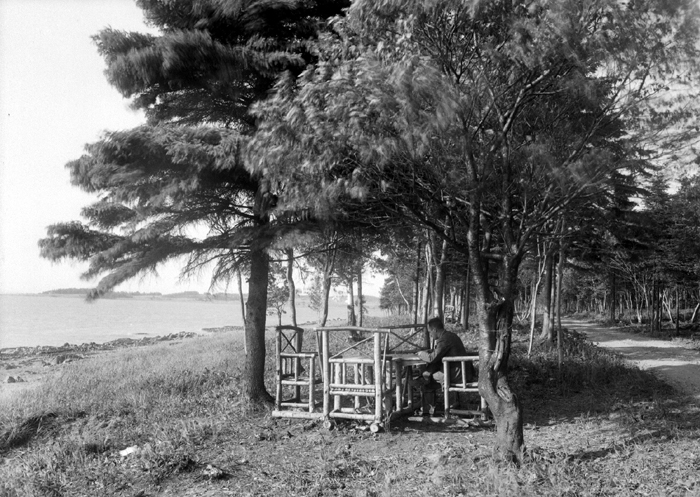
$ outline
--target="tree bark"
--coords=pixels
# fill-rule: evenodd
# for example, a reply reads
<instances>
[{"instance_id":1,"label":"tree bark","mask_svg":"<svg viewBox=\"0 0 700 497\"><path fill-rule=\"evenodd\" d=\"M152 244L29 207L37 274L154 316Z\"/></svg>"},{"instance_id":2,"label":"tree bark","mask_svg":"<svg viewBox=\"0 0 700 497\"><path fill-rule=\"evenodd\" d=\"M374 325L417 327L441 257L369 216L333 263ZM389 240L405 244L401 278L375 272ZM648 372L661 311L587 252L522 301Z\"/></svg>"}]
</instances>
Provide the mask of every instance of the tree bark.
<instances>
[{"instance_id":1,"label":"tree bark","mask_svg":"<svg viewBox=\"0 0 700 497\"><path fill-rule=\"evenodd\" d=\"M504 280L500 300L496 299L489 286L487 265L481 256L478 237L479 213L477 201L473 205L470 215L470 227L467 234L470 264L477 320L479 328L479 392L486 401L495 420L497 431L497 447L501 457L507 461L521 462L524 454L523 411L517 396L510 389L507 379L508 362L512 335L513 302L518 262L508 257L504 258L502 275ZM496 330L500 318L502 329Z\"/></svg>"},{"instance_id":2,"label":"tree bark","mask_svg":"<svg viewBox=\"0 0 700 497\"><path fill-rule=\"evenodd\" d=\"M335 243L331 245L326 253L324 262L323 273L323 278L322 313L319 326L324 327L327 321L329 308L329 299L332 281L332 277L335 265L336 248Z\"/></svg>"},{"instance_id":3,"label":"tree bark","mask_svg":"<svg viewBox=\"0 0 700 497\"><path fill-rule=\"evenodd\" d=\"M463 301L462 326L464 330L468 330L470 313L471 291L470 264L468 261L466 274L465 279L465 293Z\"/></svg>"},{"instance_id":4,"label":"tree bark","mask_svg":"<svg viewBox=\"0 0 700 497\"><path fill-rule=\"evenodd\" d=\"M323 297L322 313L320 323L321 327L325 326L327 321L329 309L329 298L331 286L331 275L324 272L323 281Z\"/></svg>"},{"instance_id":5,"label":"tree bark","mask_svg":"<svg viewBox=\"0 0 700 497\"><path fill-rule=\"evenodd\" d=\"M265 363L265 332L267 301L267 288L269 265L269 259L267 253L263 250L251 250L251 271L249 283L245 337L248 349L245 364L245 396L247 401L254 403L264 402L269 403L273 401L272 397L267 391L264 383Z\"/></svg>"},{"instance_id":6,"label":"tree bark","mask_svg":"<svg viewBox=\"0 0 700 497\"><path fill-rule=\"evenodd\" d=\"M610 304L610 320L613 324L616 320L616 313L617 295L616 280L616 276L613 271L610 278L611 286L611 290L610 295L611 293Z\"/></svg>"},{"instance_id":7,"label":"tree bark","mask_svg":"<svg viewBox=\"0 0 700 497\"><path fill-rule=\"evenodd\" d=\"M294 251L291 247L285 250L287 257L287 280L289 291L288 305L289 305L291 321L293 326L297 327L296 302L295 298L296 296L296 289L293 274L294 255Z\"/></svg>"},{"instance_id":8,"label":"tree bark","mask_svg":"<svg viewBox=\"0 0 700 497\"><path fill-rule=\"evenodd\" d=\"M681 304L680 301L679 284L677 284L676 287L676 313L675 336L679 336L680 334L680 308Z\"/></svg>"},{"instance_id":9,"label":"tree bark","mask_svg":"<svg viewBox=\"0 0 700 497\"><path fill-rule=\"evenodd\" d=\"M347 310L347 322L348 326L356 326L356 318L354 300L353 281L351 276L347 285L348 289Z\"/></svg>"},{"instance_id":10,"label":"tree bark","mask_svg":"<svg viewBox=\"0 0 700 497\"><path fill-rule=\"evenodd\" d=\"M244 330L247 322L246 315L246 311L244 297L242 281L242 276L240 270L237 270L236 273L239 298L242 321L244 325ZM247 345L245 336L244 332L244 350L247 355Z\"/></svg>"},{"instance_id":11,"label":"tree bark","mask_svg":"<svg viewBox=\"0 0 700 497\"><path fill-rule=\"evenodd\" d=\"M431 259L431 243L427 242L425 247L426 267L426 273L424 285L423 317L423 323L427 324L427 323L430 318L430 312L431 286L432 288L431 282L433 278L432 274ZM423 348L430 348L430 336L426 327L423 336Z\"/></svg>"},{"instance_id":12,"label":"tree bark","mask_svg":"<svg viewBox=\"0 0 700 497\"><path fill-rule=\"evenodd\" d=\"M557 271L556 292L556 304L557 326L557 341L558 363L561 383L561 381L563 358L563 342L561 318L561 305L562 287L565 265L565 254L566 248L565 243L562 239L560 242L559 258ZM563 220L562 223L562 233L565 233L565 225Z\"/></svg>"},{"instance_id":13,"label":"tree bark","mask_svg":"<svg viewBox=\"0 0 700 497\"><path fill-rule=\"evenodd\" d=\"M661 297L661 305L665 308L670 321L672 325L675 325L670 300L670 292L665 289Z\"/></svg>"},{"instance_id":14,"label":"tree bark","mask_svg":"<svg viewBox=\"0 0 700 497\"><path fill-rule=\"evenodd\" d=\"M700 303L697 303L695 307L692 314L690 321L690 324L692 324L695 322L697 315L698 317L698 312L700 309Z\"/></svg>"},{"instance_id":15,"label":"tree bark","mask_svg":"<svg viewBox=\"0 0 700 497\"><path fill-rule=\"evenodd\" d=\"M250 258L251 262L245 331L245 339L247 346L247 352L244 372L245 384L244 393L247 401L254 404L265 403L270 404L274 403L274 398L267 392L264 381L265 365L265 334L269 264L269 257L263 245L257 239L253 239L250 252ZM255 199L254 208L255 223L256 227L261 227L270 222L267 214L272 198L269 192L269 184L262 182L258 188Z\"/></svg>"},{"instance_id":16,"label":"tree bark","mask_svg":"<svg viewBox=\"0 0 700 497\"><path fill-rule=\"evenodd\" d=\"M553 262L552 251L551 249L546 252L545 259L544 288L543 289L543 323L540 338L547 341L552 346L554 342L553 328L551 320L552 297L553 277Z\"/></svg>"},{"instance_id":17,"label":"tree bark","mask_svg":"<svg viewBox=\"0 0 700 497\"><path fill-rule=\"evenodd\" d=\"M436 274L434 289L433 293L434 297L433 302L433 316L439 317L444 323L445 318L444 314L445 302L445 290L446 272L445 267L448 248L448 242L444 239L440 251L440 258L435 260Z\"/></svg>"},{"instance_id":18,"label":"tree bark","mask_svg":"<svg viewBox=\"0 0 700 497\"><path fill-rule=\"evenodd\" d=\"M362 280L363 266L364 265L362 262L358 265L357 280L357 298L359 303L358 308L358 324L361 328L363 325L364 318L363 299L363 278Z\"/></svg>"},{"instance_id":19,"label":"tree bark","mask_svg":"<svg viewBox=\"0 0 700 497\"><path fill-rule=\"evenodd\" d=\"M521 462L524 454L523 411L517 395L511 391L507 379L507 369L512 335L513 301L511 283L505 285L503 298L500 302L489 299L487 283L478 281L480 278L474 278L475 296L480 341L479 350L479 392L486 400L496 423L498 449L502 458L512 462ZM503 327L496 332L497 321L502 321Z\"/></svg>"},{"instance_id":20,"label":"tree bark","mask_svg":"<svg viewBox=\"0 0 700 497\"><path fill-rule=\"evenodd\" d=\"M420 285L421 265L422 249L420 241L417 242L416 265L416 271L414 279L414 283L413 290L414 288L413 303L414 307L413 312L413 323L416 324L418 323L419 310Z\"/></svg>"},{"instance_id":21,"label":"tree bark","mask_svg":"<svg viewBox=\"0 0 700 497\"><path fill-rule=\"evenodd\" d=\"M532 292L530 322L530 337L528 349L528 356L531 354L533 345L535 331L537 311L537 297L539 292L539 288L541 283L546 262L546 254L545 259L542 263L542 267L538 266L537 279L533 284L534 286Z\"/></svg>"}]
</instances>

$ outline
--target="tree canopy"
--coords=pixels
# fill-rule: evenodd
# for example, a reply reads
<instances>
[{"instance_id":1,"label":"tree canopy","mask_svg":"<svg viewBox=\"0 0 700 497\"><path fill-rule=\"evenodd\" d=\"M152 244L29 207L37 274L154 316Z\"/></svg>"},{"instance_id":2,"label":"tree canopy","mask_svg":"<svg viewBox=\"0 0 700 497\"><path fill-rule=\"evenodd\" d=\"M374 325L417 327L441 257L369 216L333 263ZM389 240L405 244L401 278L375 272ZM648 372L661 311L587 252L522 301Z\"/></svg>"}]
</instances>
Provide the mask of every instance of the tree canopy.
<instances>
[{"instance_id":1,"label":"tree canopy","mask_svg":"<svg viewBox=\"0 0 700 497\"><path fill-rule=\"evenodd\" d=\"M517 458L523 449L520 406L506 379L512 317L519 266L540 233L554 234L555 223L606 192L615 174L638 175L664 155L658 152L697 140L697 114L688 113L697 80L697 7L691 2L540 1L528 3L435 1L431 2L357 1L351 7L346 21L335 24L340 36L322 38L319 61L295 78L289 75L277 85L275 96L255 106L261 123L247 150L251 165L279 189L280 205L309 206L319 213L334 213L349 199L370 199L395 219L407 220L432 231L468 258L475 287L480 331L480 390L497 419L502 450Z\"/></svg>"}]
</instances>

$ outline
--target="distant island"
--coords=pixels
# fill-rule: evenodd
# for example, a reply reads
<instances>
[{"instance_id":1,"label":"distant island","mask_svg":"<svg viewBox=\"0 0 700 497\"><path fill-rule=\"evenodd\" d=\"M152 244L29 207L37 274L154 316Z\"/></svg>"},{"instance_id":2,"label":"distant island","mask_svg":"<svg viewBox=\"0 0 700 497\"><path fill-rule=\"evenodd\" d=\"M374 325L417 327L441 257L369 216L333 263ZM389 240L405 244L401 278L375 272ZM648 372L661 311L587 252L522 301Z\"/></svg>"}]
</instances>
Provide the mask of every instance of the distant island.
<instances>
[{"instance_id":1,"label":"distant island","mask_svg":"<svg viewBox=\"0 0 700 497\"><path fill-rule=\"evenodd\" d=\"M234 300L239 300L238 294L222 293L201 293L197 291L187 291L175 293L165 294L158 292L127 292L113 291L106 294L100 298L109 299L129 299L133 298L146 299L179 299L202 300L223 300L227 301ZM63 288L59 289L54 289L42 292L41 295L68 296L85 297L91 290L91 288Z\"/></svg>"}]
</instances>

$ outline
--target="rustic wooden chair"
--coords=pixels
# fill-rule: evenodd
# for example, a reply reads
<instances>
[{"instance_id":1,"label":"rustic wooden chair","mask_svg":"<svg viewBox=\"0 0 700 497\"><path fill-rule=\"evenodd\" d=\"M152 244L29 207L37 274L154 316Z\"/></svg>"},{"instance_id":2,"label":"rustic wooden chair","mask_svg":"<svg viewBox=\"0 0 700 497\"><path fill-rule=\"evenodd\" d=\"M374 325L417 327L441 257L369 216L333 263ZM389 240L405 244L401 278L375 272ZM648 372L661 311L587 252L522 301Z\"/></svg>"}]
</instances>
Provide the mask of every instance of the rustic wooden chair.
<instances>
[{"instance_id":1,"label":"rustic wooden chair","mask_svg":"<svg viewBox=\"0 0 700 497\"><path fill-rule=\"evenodd\" d=\"M476 393L478 396L478 381L467 382L464 373L460 382L456 383L451 381L450 367L457 362L457 367L461 368L462 371L466 371L469 362L473 364L478 372L477 366L479 358L477 354L468 356L461 356L447 357L443 358L443 379L442 383L444 400L444 417L447 418L451 415L474 416L479 416L485 419L488 414L487 406L485 400L480 395L480 408L477 410L472 409L452 408L450 399L452 393Z\"/></svg>"}]
</instances>

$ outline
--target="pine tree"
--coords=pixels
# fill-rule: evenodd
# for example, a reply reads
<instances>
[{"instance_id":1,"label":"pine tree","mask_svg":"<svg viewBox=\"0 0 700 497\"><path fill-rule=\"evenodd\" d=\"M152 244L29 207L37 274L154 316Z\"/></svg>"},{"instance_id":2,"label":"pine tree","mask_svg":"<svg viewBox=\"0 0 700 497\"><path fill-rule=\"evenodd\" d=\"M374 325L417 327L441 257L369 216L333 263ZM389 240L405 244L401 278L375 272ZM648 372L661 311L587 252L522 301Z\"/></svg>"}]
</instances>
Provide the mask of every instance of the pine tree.
<instances>
[{"instance_id":1,"label":"pine tree","mask_svg":"<svg viewBox=\"0 0 700 497\"><path fill-rule=\"evenodd\" d=\"M107 273L90 296L97 297L125 280L155 268L166 260L181 256L189 257L183 273L188 274L211 262L215 263L214 280L230 278L243 264L250 266L246 327L246 396L250 401L271 400L264 383L265 327L269 258L266 249L278 234L268 215L275 202L268 183L259 172L249 173L240 157L241 145L255 128L255 120L249 113L250 105L266 97L276 78L283 72L299 73L313 57L308 45L330 16L340 13L347 3L331 1L301 2L290 0L246 0L226 2L215 0L139 0L147 21L160 30L159 36L105 29L94 37L99 51L107 63L106 75L109 82L138 109L145 110L149 125L128 131L108 133L99 142L87 146L85 156L68 164L73 183L85 190L99 195L101 200L83 210L88 223L63 223L49 228L48 237L40 242L43 256L53 259L72 258L91 261L87 278ZM202 239L196 235L203 228L208 232Z\"/></svg>"}]
</instances>

